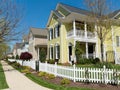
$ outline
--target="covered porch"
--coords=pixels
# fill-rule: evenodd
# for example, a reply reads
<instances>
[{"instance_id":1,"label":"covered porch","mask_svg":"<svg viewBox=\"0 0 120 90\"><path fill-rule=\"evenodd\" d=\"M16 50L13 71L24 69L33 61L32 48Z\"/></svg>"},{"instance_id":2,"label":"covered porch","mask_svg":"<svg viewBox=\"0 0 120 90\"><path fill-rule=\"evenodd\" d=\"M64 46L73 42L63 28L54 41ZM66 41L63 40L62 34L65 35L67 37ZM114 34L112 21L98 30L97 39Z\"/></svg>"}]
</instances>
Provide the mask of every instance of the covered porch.
<instances>
[{"instance_id":1,"label":"covered porch","mask_svg":"<svg viewBox=\"0 0 120 90\"><path fill-rule=\"evenodd\" d=\"M75 48L73 44L69 43L68 48L68 50L69 54L68 52L69 61L72 61L73 58L76 62L77 58L75 57L77 57L76 52L76 44L78 48L79 48L80 52L78 56L81 58L87 58L88 59L93 58L93 59L97 57L98 57L98 51L97 44L96 43L86 42L81 42L77 41L76 40L75 45L76 43Z\"/></svg>"},{"instance_id":2,"label":"covered porch","mask_svg":"<svg viewBox=\"0 0 120 90\"><path fill-rule=\"evenodd\" d=\"M47 45L36 45L35 49L37 58L37 60L43 61L44 58L46 61L47 54Z\"/></svg>"}]
</instances>

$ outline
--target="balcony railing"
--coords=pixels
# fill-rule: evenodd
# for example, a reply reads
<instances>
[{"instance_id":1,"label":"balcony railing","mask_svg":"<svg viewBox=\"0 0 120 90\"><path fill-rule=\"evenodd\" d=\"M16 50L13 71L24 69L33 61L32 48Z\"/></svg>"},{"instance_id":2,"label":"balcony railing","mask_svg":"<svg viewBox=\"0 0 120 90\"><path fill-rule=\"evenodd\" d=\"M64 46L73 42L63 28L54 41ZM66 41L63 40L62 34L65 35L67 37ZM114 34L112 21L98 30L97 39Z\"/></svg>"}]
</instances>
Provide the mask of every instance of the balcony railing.
<instances>
[{"instance_id":1,"label":"balcony railing","mask_svg":"<svg viewBox=\"0 0 120 90\"><path fill-rule=\"evenodd\" d=\"M84 30L75 30L75 37L84 38L95 38L96 37L95 33L89 31L85 32ZM73 37L74 35L74 31L72 30L67 33L67 37Z\"/></svg>"}]
</instances>

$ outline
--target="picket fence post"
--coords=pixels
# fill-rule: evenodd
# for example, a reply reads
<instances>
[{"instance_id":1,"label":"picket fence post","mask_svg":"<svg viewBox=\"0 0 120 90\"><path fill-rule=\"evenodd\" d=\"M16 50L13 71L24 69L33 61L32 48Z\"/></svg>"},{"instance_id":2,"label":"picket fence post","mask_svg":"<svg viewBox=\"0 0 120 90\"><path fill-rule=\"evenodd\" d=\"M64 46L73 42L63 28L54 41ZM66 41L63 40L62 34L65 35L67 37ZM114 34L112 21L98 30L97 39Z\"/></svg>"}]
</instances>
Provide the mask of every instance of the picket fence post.
<instances>
[{"instance_id":1,"label":"picket fence post","mask_svg":"<svg viewBox=\"0 0 120 90\"><path fill-rule=\"evenodd\" d=\"M74 63L73 68L74 72L73 70L74 74L74 77L73 75L74 81L75 83L76 81L75 70L76 68Z\"/></svg>"},{"instance_id":2,"label":"picket fence post","mask_svg":"<svg viewBox=\"0 0 120 90\"><path fill-rule=\"evenodd\" d=\"M104 82L103 83L107 84L107 77L106 66L104 64L103 69L103 80Z\"/></svg>"},{"instance_id":3,"label":"picket fence post","mask_svg":"<svg viewBox=\"0 0 120 90\"><path fill-rule=\"evenodd\" d=\"M54 70L55 68L55 73L54 73L56 78L57 74L57 62L55 62L55 66Z\"/></svg>"},{"instance_id":4,"label":"picket fence post","mask_svg":"<svg viewBox=\"0 0 120 90\"><path fill-rule=\"evenodd\" d=\"M45 70L47 73L47 60L45 63Z\"/></svg>"}]
</instances>

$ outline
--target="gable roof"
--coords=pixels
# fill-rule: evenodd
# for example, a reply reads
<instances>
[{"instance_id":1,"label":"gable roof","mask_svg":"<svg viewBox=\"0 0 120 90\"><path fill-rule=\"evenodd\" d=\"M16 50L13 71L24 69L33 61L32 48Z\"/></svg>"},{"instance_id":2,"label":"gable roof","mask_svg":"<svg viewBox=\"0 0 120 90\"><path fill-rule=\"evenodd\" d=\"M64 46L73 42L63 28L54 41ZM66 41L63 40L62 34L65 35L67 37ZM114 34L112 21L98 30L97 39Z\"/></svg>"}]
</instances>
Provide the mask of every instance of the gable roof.
<instances>
[{"instance_id":1,"label":"gable roof","mask_svg":"<svg viewBox=\"0 0 120 90\"><path fill-rule=\"evenodd\" d=\"M107 15L111 18L114 18L118 16L119 14L120 16L120 8L119 10L115 10L115 11Z\"/></svg>"},{"instance_id":2,"label":"gable roof","mask_svg":"<svg viewBox=\"0 0 120 90\"><path fill-rule=\"evenodd\" d=\"M69 5L61 3L59 3L57 7L60 6L61 6L69 12L71 13L72 12L80 14L89 15L91 12L87 10L79 8ZM56 9L57 9L57 8L56 7Z\"/></svg>"},{"instance_id":3,"label":"gable roof","mask_svg":"<svg viewBox=\"0 0 120 90\"><path fill-rule=\"evenodd\" d=\"M57 20L61 20L61 19L64 19L66 17L66 18L69 17L70 20L72 16L72 18L77 19L79 18L80 19L79 17L84 17L84 16L87 16L90 15L92 13L89 11L88 10L82 9L81 8L74 7L75 6L67 5L68 4L58 3L56 7L56 10L55 10L51 12L50 16L47 23L47 27L49 24L53 14L55 14L57 16L58 19ZM117 18L120 17L120 10L117 10L112 13L108 14L109 18ZM58 11L59 7L62 7L66 12L69 12L64 16ZM81 19L82 19L82 18Z\"/></svg>"},{"instance_id":4,"label":"gable roof","mask_svg":"<svg viewBox=\"0 0 120 90\"><path fill-rule=\"evenodd\" d=\"M47 37L47 30L46 29L36 28L32 28L34 27L30 28L31 33L32 31L33 36L43 36Z\"/></svg>"}]
</instances>

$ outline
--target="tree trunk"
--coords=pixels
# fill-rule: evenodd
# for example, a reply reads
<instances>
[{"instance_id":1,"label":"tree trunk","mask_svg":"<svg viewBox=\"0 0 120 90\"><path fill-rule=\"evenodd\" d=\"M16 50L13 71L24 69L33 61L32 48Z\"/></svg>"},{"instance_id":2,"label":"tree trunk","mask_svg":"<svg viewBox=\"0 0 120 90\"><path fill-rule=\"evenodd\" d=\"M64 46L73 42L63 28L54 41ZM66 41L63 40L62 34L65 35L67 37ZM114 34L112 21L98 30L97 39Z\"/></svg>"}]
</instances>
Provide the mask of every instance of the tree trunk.
<instances>
[{"instance_id":1,"label":"tree trunk","mask_svg":"<svg viewBox=\"0 0 120 90\"><path fill-rule=\"evenodd\" d=\"M103 39L99 40L101 41L101 45L100 43L101 49L101 60L103 63L104 59L103 52L104 52L103 47Z\"/></svg>"},{"instance_id":2,"label":"tree trunk","mask_svg":"<svg viewBox=\"0 0 120 90\"><path fill-rule=\"evenodd\" d=\"M104 59L103 61L104 57L103 54L104 50L103 47L104 49L103 44L103 37L102 32L103 34L102 30L102 27L100 27L100 42L101 54L101 60L103 63Z\"/></svg>"}]
</instances>

